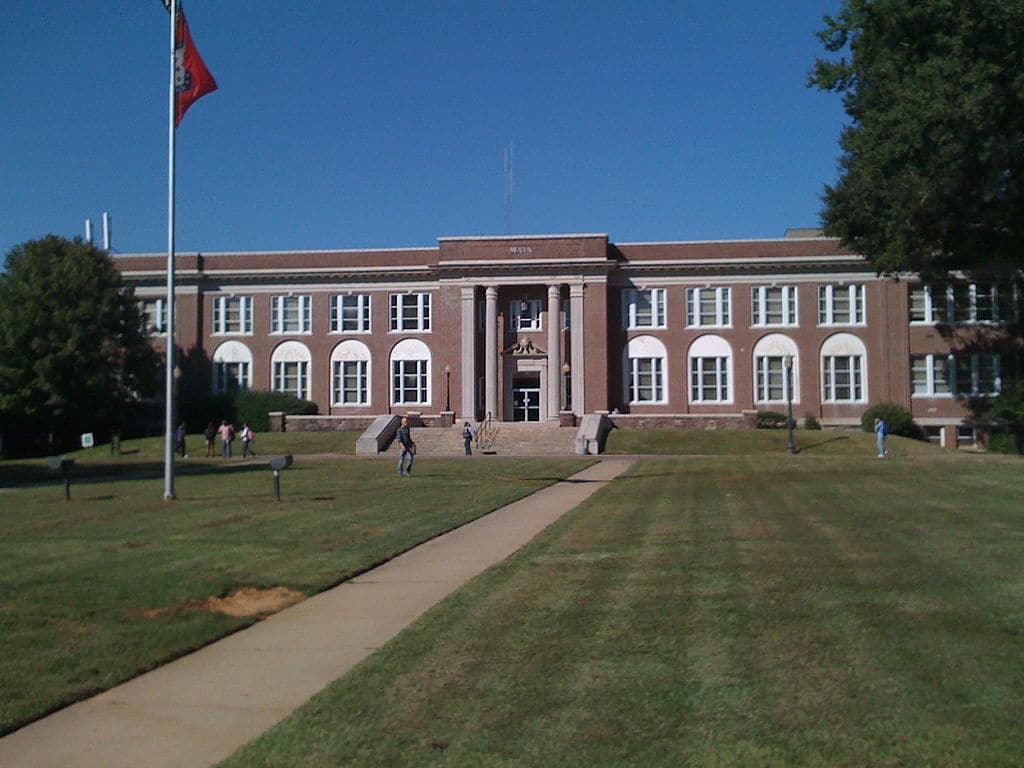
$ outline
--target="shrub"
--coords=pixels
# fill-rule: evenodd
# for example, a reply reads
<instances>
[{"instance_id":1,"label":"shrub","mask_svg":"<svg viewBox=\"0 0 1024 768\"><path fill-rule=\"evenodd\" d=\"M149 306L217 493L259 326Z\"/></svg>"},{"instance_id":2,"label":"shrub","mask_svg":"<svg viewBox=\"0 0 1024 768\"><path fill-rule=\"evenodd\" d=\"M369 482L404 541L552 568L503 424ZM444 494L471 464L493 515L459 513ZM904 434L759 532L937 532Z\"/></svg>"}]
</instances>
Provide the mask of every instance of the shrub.
<instances>
[{"instance_id":1,"label":"shrub","mask_svg":"<svg viewBox=\"0 0 1024 768\"><path fill-rule=\"evenodd\" d=\"M265 432L269 430L268 412L281 412L292 415L315 415L318 411L315 403L297 398L289 394L278 392L248 390L238 392L234 399L235 422L239 425L245 422L256 432Z\"/></svg>"},{"instance_id":2,"label":"shrub","mask_svg":"<svg viewBox=\"0 0 1024 768\"><path fill-rule=\"evenodd\" d=\"M881 418L887 425L889 434L902 436L917 439L925 439L924 431L914 422L912 414L904 407L893 404L878 404L867 409L860 419L864 431L874 432L874 418Z\"/></svg>"},{"instance_id":3,"label":"shrub","mask_svg":"<svg viewBox=\"0 0 1024 768\"><path fill-rule=\"evenodd\" d=\"M807 413L804 418L804 429L809 430L820 430L822 429L821 425L817 419L813 414Z\"/></svg>"},{"instance_id":4,"label":"shrub","mask_svg":"<svg viewBox=\"0 0 1024 768\"><path fill-rule=\"evenodd\" d=\"M772 411L762 411L757 411L756 428L761 429L779 429L786 428L787 424L787 418L786 414Z\"/></svg>"}]
</instances>

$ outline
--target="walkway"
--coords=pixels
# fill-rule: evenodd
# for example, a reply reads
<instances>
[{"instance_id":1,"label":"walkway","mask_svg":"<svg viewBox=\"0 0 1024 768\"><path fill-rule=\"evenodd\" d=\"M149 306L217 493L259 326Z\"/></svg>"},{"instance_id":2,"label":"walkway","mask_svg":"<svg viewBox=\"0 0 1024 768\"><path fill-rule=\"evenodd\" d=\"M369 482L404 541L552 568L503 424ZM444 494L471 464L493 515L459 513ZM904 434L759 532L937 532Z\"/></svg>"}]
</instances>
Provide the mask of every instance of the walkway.
<instances>
[{"instance_id":1,"label":"walkway","mask_svg":"<svg viewBox=\"0 0 1024 768\"><path fill-rule=\"evenodd\" d=\"M396 635L429 608L492 565L508 557L561 516L632 465L632 458L605 458L577 474L418 547L369 572L274 615L256 625L93 698L67 708L0 739L0 766L7 768L192 768L205 768L219 762L281 720Z\"/></svg>"}]
</instances>

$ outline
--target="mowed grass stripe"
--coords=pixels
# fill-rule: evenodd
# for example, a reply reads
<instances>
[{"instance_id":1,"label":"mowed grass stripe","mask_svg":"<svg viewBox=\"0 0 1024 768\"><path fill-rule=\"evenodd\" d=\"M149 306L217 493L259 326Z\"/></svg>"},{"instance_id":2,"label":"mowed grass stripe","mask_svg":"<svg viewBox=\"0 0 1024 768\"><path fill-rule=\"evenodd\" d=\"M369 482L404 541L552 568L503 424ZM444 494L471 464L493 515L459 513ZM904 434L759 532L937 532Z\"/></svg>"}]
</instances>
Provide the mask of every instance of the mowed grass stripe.
<instances>
[{"instance_id":1,"label":"mowed grass stripe","mask_svg":"<svg viewBox=\"0 0 1024 768\"><path fill-rule=\"evenodd\" d=\"M1017 766L1024 757L1019 737L1024 691L1024 627L1016 595L1001 586L1021 578L1020 464L914 459L899 464L874 458L745 457L645 460L508 560L461 590L289 720L227 762L228 766L380 765L569 766L884 765ZM969 503L983 489L984 503Z\"/></svg>"},{"instance_id":2,"label":"mowed grass stripe","mask_svg":"<svg viewBox=\"0 0 1024 768\"><path fill-rule=\"evenodd\" d=\"M65 503L61 491L50 486L4 489L0 514L0 634L6 651L0 658L0 733L65 704L111 686L256 621L256 617L234 618L202 607L207 598L227 595L240 587L284 587L308 595L323 590L409 548L558 480L589 463L574 459L514 460L490 458L479 462L420 459L413 479L397 479L393 461L299 462L282 474L282 503L274 500L270 472L265 468L179 477L176 502L163 503L161 480L89 483L75 490L71 503Z\"/></svg>"}]
</instances>

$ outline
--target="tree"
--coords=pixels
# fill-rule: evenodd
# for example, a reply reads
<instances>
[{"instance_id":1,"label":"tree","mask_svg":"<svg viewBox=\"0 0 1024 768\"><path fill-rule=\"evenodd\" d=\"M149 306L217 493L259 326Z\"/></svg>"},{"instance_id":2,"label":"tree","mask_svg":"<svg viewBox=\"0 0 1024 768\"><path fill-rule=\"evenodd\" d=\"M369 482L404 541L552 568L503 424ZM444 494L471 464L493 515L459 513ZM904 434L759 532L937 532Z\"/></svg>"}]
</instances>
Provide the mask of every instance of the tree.
<instances>
[{"instance_id":1,"label":"tree","mask_svg":"<svg viewBox=\"0 0 1024 768\"><path fill-rule=\"evenodd\" d=\"M838 16L827 17L819 38L833 58L817 60L807 84L843 95L844 107L852 122L842 130L838 183L825 187L823 216L825 231L868 259L881 272L911 271L935 277L954 269L1015 271L1024 264L1024 1L1005 0L843 0Z\"/></svg>"},{"instance_id":2,"label":"tree","mask_svg":"<svg viewBox=\"0 0 1024 768\"><path fill-rule=\"evenodd\" d=\"M19 436L22 442L36 442L51 435L62 439L83 431L106 431L117 427L126 405L154 390L159 362L143 331L141 314L130 289L123 287L120 274L107 254L90 243L51 236L16 246L7 254L4 273L0 277L0 412L25 435L7 435L8 441Z\"/></svg>"}]
</instances>

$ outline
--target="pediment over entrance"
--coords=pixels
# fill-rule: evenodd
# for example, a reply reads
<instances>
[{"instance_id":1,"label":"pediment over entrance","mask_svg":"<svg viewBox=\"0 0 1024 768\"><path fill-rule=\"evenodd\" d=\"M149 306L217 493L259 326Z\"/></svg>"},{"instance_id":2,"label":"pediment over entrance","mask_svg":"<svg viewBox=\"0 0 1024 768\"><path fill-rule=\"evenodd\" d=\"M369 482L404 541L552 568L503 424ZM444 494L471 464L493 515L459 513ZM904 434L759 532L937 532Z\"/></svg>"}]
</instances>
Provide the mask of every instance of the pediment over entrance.
<instances>
[{"instance_id":1,"label":"pediment over entrance","mask_svg":"<svg viewBox=\"0 0 1024 768\"><path fill-rule=\"evenodd\" d=\"M516 342L504 350L502 354L517 357L546 357L547 353L546 351L536 346L530 338L526 337L520 337Z\"/></svg>"}]
</instances>

